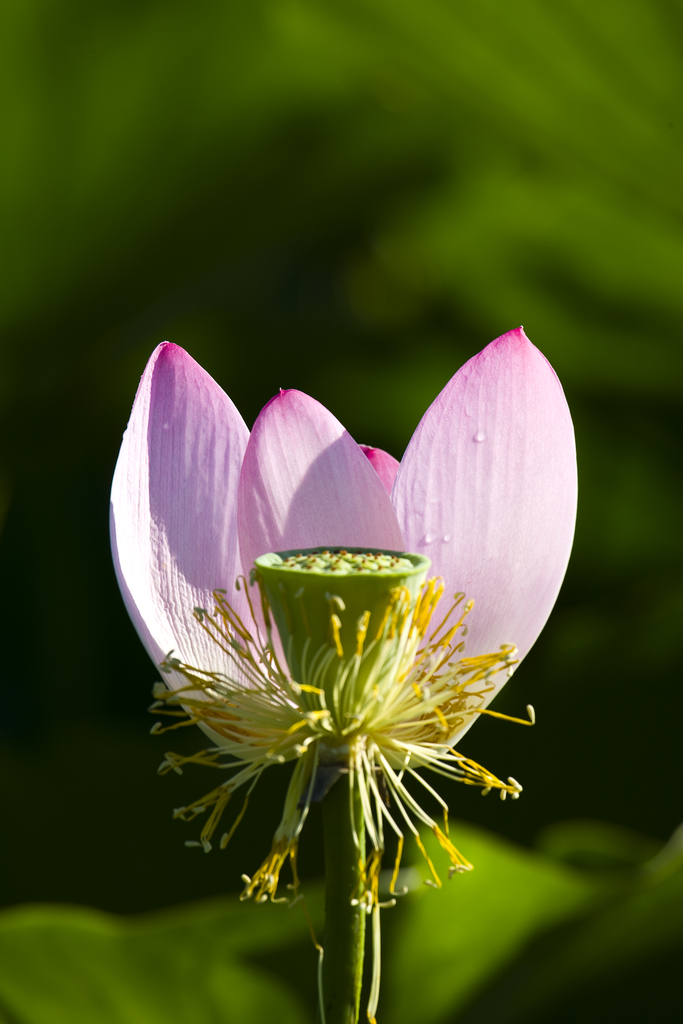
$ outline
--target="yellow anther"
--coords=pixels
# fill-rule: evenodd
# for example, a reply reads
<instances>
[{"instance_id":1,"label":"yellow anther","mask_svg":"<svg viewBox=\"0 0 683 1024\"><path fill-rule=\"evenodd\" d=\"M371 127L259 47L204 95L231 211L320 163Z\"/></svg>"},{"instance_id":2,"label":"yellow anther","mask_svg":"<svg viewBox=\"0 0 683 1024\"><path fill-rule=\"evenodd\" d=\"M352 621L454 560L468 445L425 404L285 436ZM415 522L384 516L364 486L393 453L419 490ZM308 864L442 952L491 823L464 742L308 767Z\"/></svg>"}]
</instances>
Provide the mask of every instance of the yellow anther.
<instances>
[{"instance_id":1,"label":"yellow anther","mask_svg":"<svg viewBox=\"0 0 683 1024\"><path fill-rule=\"evenodd\" d=\"M257 902L265 902L269 897L274 903L278 884L280 872L288 856L295 858L297 844L296 839L275 839L269 855L253 877L247 881L245 875L246 887L239 899L243 900L254 897ZM286 898L277 902L289 902Z\"/></svg>"},{"instance_id":2,"label":"yellow anther","mask_svg":"<svg viewBox=\"0 0 683 1024\"><path fill-rule=\"evenodd\" d=\"M421 852L427 863L434 880L431 884L440 889L442 884L431 860L428 855L419 835L416 831L414 834L416 842ZM426 880L425 884L429 884L431 880Z\"/></svg>"},{"instance_id":3,"label":"yellow anther","mask_svg":"<svg viewBox=\"0 0 683 1024\"><path fill-rule=\"evenodd\" d=\"M448 721L439 707L435 707L435 712L441 723L443 730L447 732L451 729L450 728Z\"/></svg>"},{"instance_id":4,"label":"yellow anther","mask_svg":"<svg viewBox=\"0 0 683 1024\"><path fill-rule=\"evenodd\" d=\"M330 631L331 635L330 640L330 645L335 647L338 657L343 658L344 654L340 635L341 621L335 613L330 616Z\"/></svg>"},{"instance_id":5,"label":"yellow anther","mask_svg":"<svg viewBox=\"0 0 683 1024\"><path fill-rule=\"evenodd\" d=\"M220 849L222 850L226 848L246 812L249 800L249 795L247 794L244 801L243 806L230 829L228 833L223 834L220 841Z\"/></svg>"},{"instance_id":6,"label":"yellow anther","mask_svg":"<svg viewBox=\"0 0 683 1024\"><path fill-rule=\"evenodd\" d=\"M403 836L400 836L398 840L398 848L391 880L389 887L389 892L391 896L395 895L395 887L398 877L404 842Z\"/></svg>"},{"instance_id":7,"label":"yellow anther","mask_svg":"<svg viewBox=\"0 0 683 1024\"><path fill-rule=\"evenodd\" d=\"M428 642L432 643L437 635L439 634L454 611L462 601L464 594L459 593L454 596L454 602L437 627L430 636ZM433 582L435 586L432 591L433 596L432 601L432 610L433 610L443 594L445 587L442 580L430 581L430 585ZM463 614L467 614L470 609L468 608Z\"/></svg>"},{"instance_id":8,"label":"yellow anther","mask_svg":"<svg viewBox=\"0 0 683 1024\"><path fill-rule=\"evenodd\" d=\"M519 718L490 710L491 709L468 709L471 713L488 715L492 717L527 726L531 726L535 724L535 715L530 715L528 720Z\"/></svg>"},{"instance_id":9,"label":"yellow anther","mask_svg":"<svg viewBox=\"0 0 683 1024\"><path fill-rule=\"evenodd\" d=\"M307 719L300 719L292 724L284 733L285 736L290 736L301 728L307 725ZM269 753L273 753L272 749Z\"/></svg>"},{"instance_id":10,"label":"yellow anther","mask_svg":"<svg viewBox=\"0 0 683 1024\"><path fill-rule=\"evenodd\" d=\"M358 619L356 631L356 639L357 643L356 654L359 658L362 656L363 648L370 618L370 612L366 610L360 618Z\"/></svg>"},{"instance_id":11,"label":"yellow anther","mask_svg":"<svg viewBox=\"0 0 683 1024\"><path fill-rule=\"evenodd\" d=\"M392 609L392 605L388 604L384 612L384 614L378 629L374 638L375 642L379 641L383 634Z\"/></svg>"},{"instance_id":12,"label":"yellow anther","mask_svg":"<svg viewBox=\"0 0 683 1024\"><path fill-rule=\"evenodd\" d=\"M310 711L306 713L306 720L311 721L319 721L330 717L330 711L325 709L320 710ZM302 724L306 724L305 722Z\"/></svg>"},{"instance_id":13,"label":"yellow anther","mask_svg":"<svg viewBox=\"0 0 683 1024\"><path fill-rule=\"evenodd\" d=\"M467 871L472 870L473 866L455 847L447 836L441 830L437 825L433 825L433 831L440 845L450 857L453 867L458 871Z\"/></svg>"}]
</instances>

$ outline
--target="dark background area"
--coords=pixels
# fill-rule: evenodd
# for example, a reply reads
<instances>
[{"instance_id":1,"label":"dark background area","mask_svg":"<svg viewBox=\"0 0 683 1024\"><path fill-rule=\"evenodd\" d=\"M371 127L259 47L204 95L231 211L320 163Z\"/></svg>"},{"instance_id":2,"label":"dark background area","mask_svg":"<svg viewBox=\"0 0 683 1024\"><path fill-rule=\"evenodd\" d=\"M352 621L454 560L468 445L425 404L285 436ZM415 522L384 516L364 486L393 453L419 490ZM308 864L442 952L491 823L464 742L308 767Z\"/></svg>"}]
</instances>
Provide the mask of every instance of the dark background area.
<instances>
[{"instance_id":1,"label":"dark background area","mask_svg":"<svg viewBox=\"0 0 683 1024\"><path fill-rule=\"evenodd\" d=\"M683 6L673 0L466 2L389 0L216 2L24 0L3 7L0 313L0 495L5 522L0 542L0 794L3 828L0 898L3 903L58 899L127 913L235 890L266 854L280 811L289 769L269 771L229 849L208 855L182 845L197 829L171 820L171 811L215 784L208 771L156 777L168 739L149 737L148 694L158 675L138 641L118 595L108 548L108 491L122 433L146 358L164 338L186 347L229 393L249 424L278 387L297 387L327 405L358 441L384 447L399 459L423 411L461 364L496 336L521 323L563 381L576 426L581 485L576 544L563 590L547 628L495 708L514 715L534 703L539 723L533 731L486 719L465 737L463 753L525 786L521 801L504 804L443 783L451 812L530 846L549 823L574 817L602 819L665 840L683 818L679 789L682 692L680 677L683 546L682 174ZM303 833L301 860L304 877L322 871L318 808ZM201 748L201 736L182 734L173 749Z\"/></svg>"}]
</instances>

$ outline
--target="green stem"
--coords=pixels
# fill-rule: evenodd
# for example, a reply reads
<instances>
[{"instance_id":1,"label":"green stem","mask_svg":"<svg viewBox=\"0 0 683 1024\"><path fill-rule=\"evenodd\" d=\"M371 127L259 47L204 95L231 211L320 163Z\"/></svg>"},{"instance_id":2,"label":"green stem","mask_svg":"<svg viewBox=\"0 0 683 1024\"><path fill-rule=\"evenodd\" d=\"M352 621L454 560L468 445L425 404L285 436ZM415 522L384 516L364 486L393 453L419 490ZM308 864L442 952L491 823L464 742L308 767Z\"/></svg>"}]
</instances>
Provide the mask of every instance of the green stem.
<instances>
[{"instance_id":1,"label":"green stem","mask_svg":"<svg viewBox=\"0 0 683 1024\"><path fill-rule=\"evenodd\" d=\"M332 787L322 802L325 856L325 913L323 975L323 997L325 1012L325 1024L357 1024L359 1014L365 935L365 909L351 905L351 900L358 897L361 877L361 861L365 856L365 837L362 810L356 788L353 803L353 819L349 775L344 774ZM360 846L360 853L354 841L353 829L354 823Z\"/></svg>"}]
</instances>

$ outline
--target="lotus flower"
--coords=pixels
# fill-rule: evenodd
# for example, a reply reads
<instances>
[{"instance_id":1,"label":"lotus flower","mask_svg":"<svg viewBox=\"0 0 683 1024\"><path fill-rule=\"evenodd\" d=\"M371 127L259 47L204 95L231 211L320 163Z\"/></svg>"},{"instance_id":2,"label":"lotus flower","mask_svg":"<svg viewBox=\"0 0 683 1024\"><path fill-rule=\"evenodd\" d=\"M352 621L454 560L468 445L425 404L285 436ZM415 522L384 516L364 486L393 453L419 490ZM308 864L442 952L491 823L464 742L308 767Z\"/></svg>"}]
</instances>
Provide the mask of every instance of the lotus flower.
<instances>
[{"instance_id":1,"label":"lotus flower","mask_svg":"<svg viewBox=\"0 0 683 1024\"><path fill-rule=\"evenodd\" d=\"M381 771L409 828L414 817L432 826L457 871L470 866L401 784L403 773L425 765L474 785L518 797L521 787L511 777L505 784L453 748L536 640L556 600L570 554L576 510L576 463L572 424L562 388L550 365L519 328L495 340L457 372L425 413L400 463L383 451L359 445L321 404L297 390L280 391L259 414L251 435L228 396L183 349L165 342L154 351L142 376L113 480L111 529L115 568L128 612L152 660L164 669L167 686L156 684L157 708L201 724L215 745L191 759L168 753L161 770L179 769L187 759L215 765L228 753L236 775L177 815L188 818L213 807L200 841L205 850L227 801L239 784L252 786L269 763L298 759L273 852L245 890L262 900L275 894L280 866L293 849L311 799L316 799L316 771L334 777L343 738L363 734L352 755L372 846L381 855L382 807L375 777ZM294 613L278 605L280 591L293 607L305 589L288 583L311 569L317 575L372 577L373 572L398 580L382 616L372 619L367 591L348 623L341 615L350 598L319 589L329 630L318 651L295 649L285 621ZM433 634L429 623L442 589L448 596L443 623ZM376 905L376 867L367 880L367 899ZM435 579L419 590L429 559ZM246 586L256 562L260 589Z\"/></svg>"}]
</instances>

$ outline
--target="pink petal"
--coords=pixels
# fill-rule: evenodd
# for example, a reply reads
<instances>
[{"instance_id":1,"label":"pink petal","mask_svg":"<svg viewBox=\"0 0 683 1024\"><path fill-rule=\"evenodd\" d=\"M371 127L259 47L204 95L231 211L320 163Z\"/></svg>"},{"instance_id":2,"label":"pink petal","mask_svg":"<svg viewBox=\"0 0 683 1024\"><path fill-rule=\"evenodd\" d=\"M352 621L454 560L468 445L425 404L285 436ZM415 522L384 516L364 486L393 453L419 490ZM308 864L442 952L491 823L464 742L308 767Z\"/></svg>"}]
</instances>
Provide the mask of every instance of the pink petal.
<instances>
[{"instance_id":1,"label":"pink petal","mask_svg":"<svg viewBox=\"0 0 683 1024\"><path fill-rule=\"evenodd\" d=\"M503 643L516 643L522 658L536 640L554 604L565 572L573 539L577 497L576 455L572 422L562 388L550 364L519 327L494 341L458 371L424 415L404 455L394 489L394 501L408 550L426 554L447 584L447 595L462 590L476 602L468 621L467 655L496 651Z\"/></svg>"},{"instance_id":2,"label":"pink petal","mask_svg":"<svg viewBox=\"0 0 683 1024\"><path fill-rule=\"evenodd\" d=\"M194 607L213 608L212 589L226 587L231 603L243 610L244 595L235 592L235 580L241 571L236 528L237 490L240 469L249 434L245 424L227 395L183 349L165 342L155 349L142 376L115 470L111 498L111 534L115 568L127 609L150 656L158 664L172 648L180 659L204 669L226 668L219 651L192 616Z\"/></svg>"},{"instance_id":3,"label":"pink petal","mask_svg":"<svg viewBox=\"0 0 683 1024\"><path fill-rule=\"evenodd\" d=\"M392 489L399 466L399 462L392 456L381 449L361 444L359 446L366 456L375 471L378 475L388 493L391 494Z\"/></svg>"},{"instance_id":4,"label":"pink petal","mask_svg":"<svg viewBox=\"0 0 683 1024\"><path fill-rule=\"evenodd\" d=\"M240 481L238 521L243 565L250 566L256 557L267 552L324 545L353 546L402 550L403 540L390 499L379 477L357 445L336 418L315 400L296 390L282 391L266 405L255 422L245 455Z\"/></svg>"}]
</instances>

